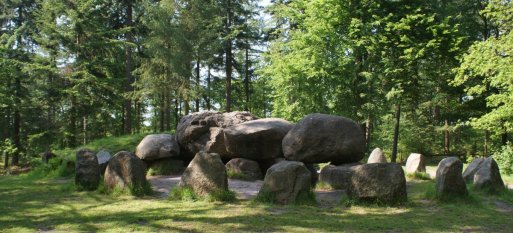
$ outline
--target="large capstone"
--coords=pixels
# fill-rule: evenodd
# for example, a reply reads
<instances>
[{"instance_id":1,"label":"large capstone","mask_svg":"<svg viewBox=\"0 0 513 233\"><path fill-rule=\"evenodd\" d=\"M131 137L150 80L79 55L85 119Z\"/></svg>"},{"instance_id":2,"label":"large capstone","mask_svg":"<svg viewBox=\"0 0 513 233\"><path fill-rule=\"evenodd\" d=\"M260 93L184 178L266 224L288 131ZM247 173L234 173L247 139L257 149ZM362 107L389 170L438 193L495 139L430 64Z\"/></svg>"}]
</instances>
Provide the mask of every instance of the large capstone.
<instances>
[{"instance_id":1,"label":"large capstone","mask_svg":"<svg viewBox=\"0 0 513 233\"><path fill-rule=\"evenodd\" d=\"M83 190L94 190L98 187L100 179L100 170L97 157L94 152L88 149L81 149L76 152L75 175L75 184L78 189Z\"/></svg>"},{"instance_id":2,"label":"large capstone","mask_svg":"<svg viewBox=\"0 0 513 233\"><path fill-rule=\"evenodd\" d=\"M133 190L133 191L138 189L141 190L146 184L146 166L144 162L132 153L125 151L120 151L113 156L108 163L106 171L104 177L104 183L109 189L113 189L117 187L123 189L128 188Z\"/></svg>"},{"instance_id":3,"label":"large capstone","mask_svg":"<svg viewBox=\"0 0 513 233\"><path fill-rule=\"evenodd\" d=\"M408 158L406 164L406 168L405 166L406 173L412 174L418 172L426 172L426 161L425 157L421 154L415 153L411 153Z\"/></svg>"},{"instance_id":4,"label":"large capstone","mask_svg":"<svg viewBox=\"0 0 513 233\"><path fill-rule=\"evenodd\" d=\"M224 129L226 148L230 155L230 157L238 157L256 160L266 160L283 157L282 146L282 141L285 136L294 125L285 120L276 118L265 118L246 122L228 127L229 128Z\"/></svg>"},{"instance_id":5,"label":"large capstone","mask_svg":"<svg viewBox=\"0 0 513 233\"><path fill-rule=\"evenodd\" d=\"M224 165L219 155L215 153L208 153L201 151L196 154L196 155L185 170L179 183L179 186L192 188L195 193L200 196L205 196L217 190L227 190L228 188L227 173Z\"/></svg>"},{"instance_id":6,"label":"large capstone","mask_svg":"<svg viewBox=\"0 0 513 233\"><path fill-rule=\"evenodd\" d=\"M367 163L387 163L387 160L382 149L379 148L375 148L371 153L368 159Z\"/></svg>"},{"instance_id":7,"label":"large capstone","mask_svg":"<svg viewBox=\"0 0 513 233\"><path fill-rule=\"evenodd\" d=\"M364 157L365 143L365 139L362 130L358 124L352 120L342 117L316 113L307 115L294 126L287 134L284 138L282 144L284 155L288 160L299 161L306 163L317 163L332 162L332 164L337 164L357 162Z\"/></svg>"},{"instance_id":8,"label":"large capstone","mask_svg":"<svg viewBox=\"0 0 513 233\"><path fill-rule=\"evenodd\" d=\"M475 174L473 180L475 188L494 192L498 192L505 189L504 183L501 177L500 171L497 163L492 157L488 157L481 163L480 167Z\"/></svg>"},{"instance_id":9,"label":"large capstone","mask_svg":"<svg viewBox=\"0 0 513 233\"><path fill-rule=\"evenodd\" d=\"M264 179L263 185L260 190L258 195L272 197L276 203L283 204L291 204L296 202L299 195L307 195L310 190L311 178L311 174L310 172L303 163L295 161L282 161L276 164L275 164L268 169Z\"/></svg>"},{"instance_id":10,"label":"large capstone","mask_svg":"<svg viewBox=\"0 0 513 233\"><path fill-rule=\"evenodd\" d=\"M449 157L440 161L436 173L436 191L437 195L441 197L446 196L466 196L468 193L465 183L462 176L462 172L463 164L458 158L454 157Z\"/></svg>"},{"instance_id":11,"label":"large capstone","mask_svg":"<svg viewBox=\"0 0 513 233\"><path fill-rule=\"evenodd\" d=\"M252 160L241 158L234 158L229 161L225 166L228 173L232 173L236 178L236 175L239 175L245 178L253 180L257 180L262 179L262 173L258 162Z\"/></svg>"},{"instance_id":12,"label":"large capstone","mask_svg":"<svg viewBox=\"0 0 513 233\"><path fill-rule=\"evenodd\" d=\"M406 181L403 169L400 165L393 163L373 163L371 164L365 164L353 167L353 173L351 177L351 181L347 192L349 197L362 201L377 202L391 204L403 202L407 200Z\"/></svg>"},{"instance_id":13,"label":"large capstone","mask_svg":"<svg viewBox=\"0 0 513 233\"><path fill-rule=\"evenodd\" d=\"M197 112L183 117L180 121L177 128L177 139L179 144L183 150L182 154L190 158L200 151L206 151L218 153L224 156L225 152L224 137L223 129L235 125L245 122L258 119L249 112L238 112L222 113L215 111L206 111L204 112ZM209 148L205 147L209 144Z\"/></svg>"},{"instance_id":14,"label":"large capstone","mask_svg":"<svg viewBox=\"0 0 513 233\"><path fill-rule=\"evenodd\" d=\"M337 166L329 165L325 166L321 169L319 177L319 181L330 186L331 188L336 189L342 189L346 190L349 186L351 181L351 177L354 171L354 167L361 164L357 163L353 163L349 164L345 164Z\"/></svg>"},{"instance_id":15,"label":"large capstone","mask_svg":"<svg viewBox=\"0 0 513 233\"><path fill-rule=\"evenodd\" d=\"M144 137L142 141L138 145L136 149L135 153L140 159L147 160L155 160L160 159L180 156L180 148L178 144L174 135L166 134L152 134Z\"/></svg>"},{"instance_id":16,"label":"large capstone","mask_svg":"<svg viewBox=\"0 0 513 233\"><path fill-rule=\"evenodd\" d=\"M473 182L475 173L478 171L481 166L482 162L486 159L482 158L475 158L467 167L464 171L463 174L463 179L467 182Z\"/></svg>"}]
</instances>

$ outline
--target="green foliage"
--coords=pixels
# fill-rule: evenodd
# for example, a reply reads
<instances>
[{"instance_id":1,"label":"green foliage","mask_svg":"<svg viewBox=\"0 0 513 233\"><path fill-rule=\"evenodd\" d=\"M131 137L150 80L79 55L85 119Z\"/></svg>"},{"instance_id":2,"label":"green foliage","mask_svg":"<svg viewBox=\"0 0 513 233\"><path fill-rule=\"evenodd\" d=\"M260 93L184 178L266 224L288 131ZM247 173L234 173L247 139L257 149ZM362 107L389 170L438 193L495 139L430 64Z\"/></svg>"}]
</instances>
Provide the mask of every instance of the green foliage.
<instances>
[{"instance_id":1,"label":"green foliage","mask_svg":"<svg viewBox=\"0 0 513 233\"><path fill-rule=\"evenodd\" d=\"M297 196L295 200L291 200L290 206L291 205L316 205L317 203L315 194L313 190L310 190L306 192L300 192ZM266 192L260 191L257 196L254 200L255 203L274 204L276 204L276 197L274 193L270 192Z\"/></svg>"},{"instance_id":2,"label":"green foliage","mask_svg":"<svg viewBox=\"0 0 513 233\"><path fill-rule=\"evenodd\" d=\"M155 164L151 165L152 166L148 169L147 174L152 176L159 175L167 175L178 174L184 171L184 164L174 160L164 160L166 161L159 162Z\"/></svg>"},{"instance_id":3,"label":"green foliage","mask_svg":"<svg viewBox=\"0 0 513 233\"><path fill-rule=\"evenodd\" d=\"M135 196L139 197L146 196L150 196L154 194L154 192L151 186L151 183L147 181L142 184L132 184L127 187L117 186L113 188L111 188L107 187L102 179L101 179L97 189L96 188L96 192L101 194L108 195L116 197L125 196Z\"/></svg>"},{"instance_id":4,"label":"green foliage","mask_svg":"<svg viewBox=\"0 0 513 233\"><path fill-rule=\"evenodd\" d=\"M322 181L319 181L316 183L315 190L333 190L333 187L329 184Z\"/></svg>"},{"instance_id":5,"label":"green foliage","mask_svg":"<svg viewBox=\"0 0 513 233\"><path fill-rule=\"evenodd\" d=\"M235 192L232 191L227 189L228 190L222 189L217 189L207 195L204 199L205 200L209 202L233 202L236 200L236 196Z\"/></svg>"},{"instance_id":6,"label":"green foliage","mask_svg":"<svg viewBox=\"0 0 513 233\"><path fill-rule=\"evenodd\" d=\"M510 144L503 146L500 151L494 152L493 157L499 166L501 173L509 175L513 174L513 146Z\"/></svg>"}]
</instances>

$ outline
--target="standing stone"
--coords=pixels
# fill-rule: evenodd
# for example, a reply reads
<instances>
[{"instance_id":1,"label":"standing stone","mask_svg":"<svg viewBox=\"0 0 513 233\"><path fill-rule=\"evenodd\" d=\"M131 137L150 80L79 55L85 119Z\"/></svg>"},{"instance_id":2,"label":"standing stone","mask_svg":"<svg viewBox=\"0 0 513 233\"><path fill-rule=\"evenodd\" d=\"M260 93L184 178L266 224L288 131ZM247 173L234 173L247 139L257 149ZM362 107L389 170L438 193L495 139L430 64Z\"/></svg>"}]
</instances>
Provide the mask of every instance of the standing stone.
<instances>
[{"instance_id":1,"label":"standing stone","mask_svg":"<svg viewBox=\"0 0 513 233\"><path fill-rule=\"evenodd\" d=\"M100 150L96 155L97 156L100 169L100 174L103 176L105 173L108 163L112 157L110 153L108 151L104 150Z\"/></svg>"},{"instance_id":2,"label":"standing stone","mask_svg":"<svg viewBox=\"0 0 513 233\"><path fill-rule=\"evenodd\" d=\"M237 174L241 174L249 179L255 180L262 179L262 173L259 165L258 162L252 160L241 158L233 158L235 159L231 159L225 166L228 173L229 172Z\"/></svg>"},{"instance_id":3,"label":"standing stone","mask_svg":"<svg viewBox=\"0 0 513 233\"><path fill-rule=\"evenodd\" d=\"M123 189L128 188L134 190L138 189L142 189L146 182L146 166L144 162L132 153L125 151L120 151L113 156L108 163L104 178L105 185L110 189L118 187Z\"/></svg>"},{"instance_id":4,"label":"standing stone","mask_svg":"<svg viewBox=\"0 0 513 233\"><path fill-rule=\"evenodd\" d=\"M305 164L305 167L310 171L311 175L311 185L314 189L319 179L319 174L315 164Z\"/></svg>"},{"instance_id":5,"label":"standing stone","mask_svg":"<svg viewBox=\"0 0 513 233\"><path fill-rule=\"evenodd\" d=\"M412 174L418 172L426 172L426 164L425 157L421 154L415 153L411 153L408 158L406 164L406 169L405 167L406 173Z\"/></svg>"},{"instance_id":6,"label":"standing stone","mask_svg":"<svg viewBox=\"0 0 513 233\"><path fill-rule=\"evenodd\" d=\"M75 184L78 189L87 190L91 191L94 190L98 187L100 179L100 170L97 157L92 150L86 149L81 149L76 152L75 178Z\"/></svg>"},{"instance_id":7,"label":"standing stone","mask_svg":"<svg viewBox=\"0 0 513 233\"><path fill-rule=\"evenodd\" d=\"M368 159L367 163L387 163L387 160L381 148L375 148L370 155Z\"/></svg>"},{"instance_id":8,"label":"standing stone","mask_svg":"<svg viewBox=\"0 0 513 233\"><path fill-rule=\"evenodd\" d=\"M344 164L339 166L329 165L322 168L319 176L319 180L324 183L330 185L334 189L342 189L346 190L349 186L351 181L351 177L354 171L354 167L361 164L357 163L353 163L351 164Z\"/></svg>"},{"instance_id":9,"label":"standing stone","mask_svg":"<svg viewBox=\"0 0 513 233\"><path fill-rule=\"evenodd\" d=\"M303 163L295 161L282 161L268 168L262 187L259 192L258 196L267 195L271 195L278 204L290 204L294 203L299 195L310 192L311 173L305 166Z\"/></svg>"},{"instance_id":10,"label":"standing stone","mask_svg":"<svg viewBox=\"0 0 513 233\"><path fill-rule=\"evenodd\" d=\"M282 146L282 141L285 136L293 126L293 124L285 120L276 118L265 118L246 122L228 127L224 131L226 147L231 156L229 157L238 157L256 160L265 160L283 157Z\"/></svg>"},{"instance_id":11,"label":"standing stone","mask_svg":"<svg viewBox=\"0 0 513 233\"><path fill-rule=\"evenodd\" d=\"M54 153L50 152L46 152L41 155L43 163L48 164L50 160L51 159L57 157Z\"/></svg>"},{"instance_id":12,"label":"standing stone","mask_svg":"<svg viewBox=\"0 0 513 233\"><path fill-rule=\"evenodd\" d=\"M468 193L465 183L462 176L462 170L463 164L458 158L454 157L449 157L440 161L436 173L436 191L438 196L454 195L459 196L466 196Z\"/></svg>"},{"instance_id":13,"label":"standing stone","mask_svg":"<svg viewBox=\"0 0 513 233\"><path fill-rule=\"evenodd\" d=\"M475 188L479 189L483 189L494 192L497 192L505 189L504 183L501 177L500 171L497 163L492 157L488 157L481 163L480 167L475 174L473 179Z\"/></svg>"},{"instance_id":14,"label":"standing stone","mask_svg":"<svg viewBox=\"0 0 513 233\"><path fill-rule=\"evenodd\" d=\"M140 159L147 160L153 160L174 157L178 157L180 154L180 149L178 144L174 135L166 134L152 134L144 137L142 141L138 145L136 149L135 153Z\"/></svg>"},{"instance_id":15,"label":"standing stone","mask_svg":"<svg viewBox=\"0 0 513 233\"><path fill-rule=\"evenodd\" d=\"M373 163L371 164L365 164L353 167L353 173L351 177L351 181L347 192L349 197L362 201L378 202L392 204L407 201L406 181L403 169L400 165L393 163Z\"/></svg>"},{"instance_id":16,"label":"standing stone","mask_svg":"<svg viewBox=\"0 0 513 233\"><path fill-rule=\"evenodd\" d=\"M225 167L219 155L214 153L207 153L202 151L197 153L184 172L179 183L179 186L192 188L195 193L200 196L205 196L217 190L227 190L228 186L227 175Z\"/></svg>"},{"instance_id":17,"label":"standing stone","mask_svg":"<svg viewBox=\"0 0 513 233\"><path fill-rule=\"evenodd\" d=\"M337 164L357 162L364 157L365 143L365 139L362 130L358 124L350 119L337 116L316 113L307 115L292 128L283 139L282 146L284 155L288 160L299 161L306 163L317 163L332 162L332 164Z\"/></svg>"},{"instance_id":18,"label":"standing stone","mask_svg":"<svg viewBox=\"0 0 513 233\"><path fill-rule=\"evenodd\" d=\"M482 162L486 159L482 158L475 158L469 165L465 170L463 173L463 179L467 182L473 182L475 173L478 171L481 166Z\"/></svg>"},{"instance_id":19,"label":"standing stone","mask_svg":"<svg viewBox=\"0 0 513 233\"><path fill-rule=\"evenodd\" d=\"M193 157L200 151L207 151L219 153L224 156L224 146L222 129L245 122L257 119L259 119L248 112L237 112L223 113L215 111L206 111L202 112L197 112L183 117L178 124L176 134L178 142L182 149L182 156L189 158ZM212 131L211 128L220 128ZM210 141L215 138L215 143ZM208 149L206 148L207 144L210 144Z\"/></svg>"}]
</instances>

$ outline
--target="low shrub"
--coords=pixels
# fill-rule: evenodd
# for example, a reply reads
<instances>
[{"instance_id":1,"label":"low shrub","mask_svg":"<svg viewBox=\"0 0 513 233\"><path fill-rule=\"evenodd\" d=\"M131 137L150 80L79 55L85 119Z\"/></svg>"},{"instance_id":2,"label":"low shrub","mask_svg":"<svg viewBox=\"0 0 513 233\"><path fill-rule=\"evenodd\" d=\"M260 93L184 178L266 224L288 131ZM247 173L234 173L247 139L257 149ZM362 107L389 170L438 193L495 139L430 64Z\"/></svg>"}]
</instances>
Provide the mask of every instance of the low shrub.
<instances>
[{"instance_id":1,"label":"low shrub","mask_svg":"<svg viewBox=\"0 0 513 233\"><path fill-rule=\"evenodd\" d=\"M429 174L425 172L416 172L414 173L407 173L406 176L411 179L424 180L431 180L431 178Z\"/></svg>"}]
</instances>

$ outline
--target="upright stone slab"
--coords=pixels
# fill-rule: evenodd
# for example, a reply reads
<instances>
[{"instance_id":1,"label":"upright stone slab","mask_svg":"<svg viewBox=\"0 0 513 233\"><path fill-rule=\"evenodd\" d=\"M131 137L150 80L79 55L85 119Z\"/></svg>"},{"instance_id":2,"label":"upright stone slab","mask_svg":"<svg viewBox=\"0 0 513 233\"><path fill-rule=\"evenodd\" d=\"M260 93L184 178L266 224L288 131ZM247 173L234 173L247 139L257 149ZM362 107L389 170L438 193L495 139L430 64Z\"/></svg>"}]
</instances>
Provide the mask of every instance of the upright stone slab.
<instances>
[{"instance_id":1,"label":"upright stone slab","mask_svg":"<svg viewBox=\"0 0 513 233\"><path fill-rule=\"evenodd\" d=\"M280 204L290 204L294 203L299 195L307 193L310 191L311 174L310 172L303 163L295 161L282 161L276 164L275 164L268 169L262 186L258 196L267 195L274 197L275 201Z\"/></svg>"},{"instance_id":2,"label":"upright stone slab","mask_svg":"<svg viewBox=\"0 0 513 233\"><path fill-rule=\"evenodd\" d=\"M256 180L262 179L262 173L259 165L258 162L252 160L241 158L234 158L229 161L225 166L227 171L236 174L240 174L244 176L249 179Z\"/></svg>"},{"instance_id":3,"label":"upright stone slab","mask_svg":"<svg viewBox=\"0 0 513 233\"><path fill-rule=\"evenodd\" d=\"M353 167L353 173L351 177L351 181L347 192L349 197L362 201L377 202L391 204L403 202L407 200L406 183L404 172L401 166L395 163L374 163L372 164L365 164Z\"/></svg>"},{"instance_id":4,"label":"upright stone slab","mask_svg":"<svg viewBox=\"0 0 513 233\"><path fill-rule=\"evenodd\" d=\"M467 188L462 176L462 170L463 164L458 158L454 157L449 157L440 161L437 168L436 177L436 191L438 196L445 196L449 195L460 196L464 196L468 195Z\"/></svg>"},{"instance_id":5,"label":"upright stone slab","mask_svg":"<svg viewBox=\"0 0 513 233\"><path fill-rule=\"evenodd\" d=\"M426 172L426 161L425 157L421 154L415 153L411 153L408 158L406 164L406 169L405 167L406 173L412 174L418 172Z\"/></svg>"},{"instance_id":6,"label":"upright stone slab","mask_svg":"<svg viewBox=\"0 0 513 233\"><path fill-rule=\"evenodd\" d=\"M379 148L375 148L370 155L368 159L367 163L387 163L387 160L382 149Z\"/></svg>"},{"instance_id":7,"label":"upright stone slab","mask_svg":"<svg viewBox=\"0 0 513 233\"><path fill-rule=\"evenodd\" d=\"M480 167L475 174L473 180L475 188L480 189L484 189L488 191L497 192L501 191L501 190L505 189L504 183L501 177L500 171L497 163L492 157L488 157L482 162Z\"/></svg>"},{"instance_id":8,"label":"upright stone slab","mask_svg":"<svg viewBox=\"0 0 513 233\"><path fill-rule=\"evenodd\" d=\"M282 142L282 146L284 155L287 160L296 161L300 161L306 163L319 163L330 162L334 164L357 162L364 157L365 143L363 132L359 125L354 121L350 119L338 116L314 113L307 115L302 119L287 133Z\"/></svg>"},{"instance_id":9,"label":"upright stone slab","mask_svg":"<svg viewBox=\"0 0 513 233\"><path fill-rule=\"evenodd\" d=\"M144 162L132 153L125 151L120 151L113 156L108 163L104 178L105 185L110 189L118 187L123 189L125 188L138 189L143 188L146 182L146 166Z\"/></svg>"},{"instance_id":10,"label":"upright stone slab","mask_svg":"<svg viewBox=\"0 0 513 233\"><path fill-rule=\"evenodd\" d=\"M94 152L88 149L81 149L76 152L75 175L75 184L78 189L85 190L90 190L88 191L96 190L99 184L100 178L100 170L97 157Z\"/></svg>"},{"instance_id":11,"label":"upright stone slab","mask_svg":"<svg viewBox=\"0 0 513 233\"><path fill-rule=\"evenodd\" d=\"M349 187L351 181L351 177L354 171L354 167L362 164L357 163L353 163L351 164L345 164L337 166L332 165L328 165L322 168L319 177L320 182L327 184L334 189L340 189L347 190Z\"/></svg>"},{"instance_id":12,"label":"upright stone slab","mask_svg":"<svg viewBox=\"0 0 513 233\"><path fill-rule=\"evenodd\" d=\"M205 196L219 189L227 190L228 186L227 175L225 167L221 159L219 154L200 151L196 155L185 170L179 183L179 186L192 188L197 195L201 196Z\"/></svg>"},{"instance_id":13,"label":"upright stone slab","mask_svg":"<svg viewBox=\"0 0 513 233\"><path fill-rule=\"evenodd\" d=\"M463 177L466 182L473 182L475 173L478 171L481 166L482 162L486 159L482 158L475 158L467 167L463 173Z\"/></svg>"}]
</instances>

